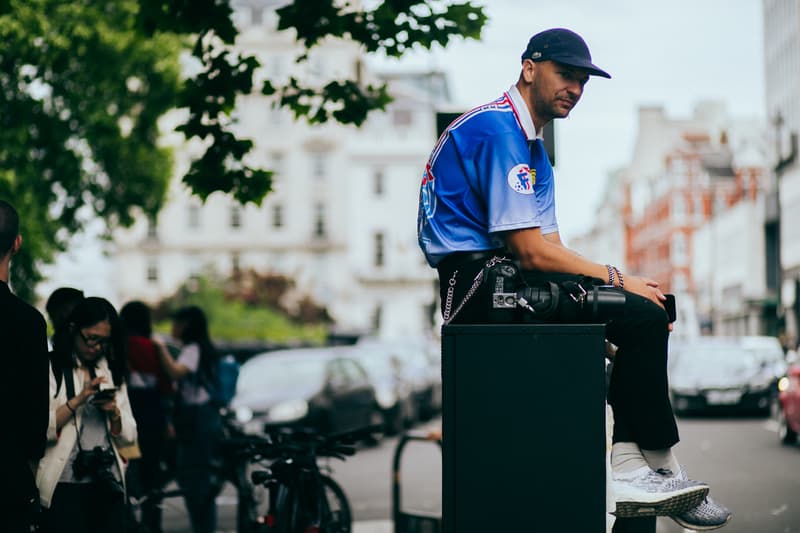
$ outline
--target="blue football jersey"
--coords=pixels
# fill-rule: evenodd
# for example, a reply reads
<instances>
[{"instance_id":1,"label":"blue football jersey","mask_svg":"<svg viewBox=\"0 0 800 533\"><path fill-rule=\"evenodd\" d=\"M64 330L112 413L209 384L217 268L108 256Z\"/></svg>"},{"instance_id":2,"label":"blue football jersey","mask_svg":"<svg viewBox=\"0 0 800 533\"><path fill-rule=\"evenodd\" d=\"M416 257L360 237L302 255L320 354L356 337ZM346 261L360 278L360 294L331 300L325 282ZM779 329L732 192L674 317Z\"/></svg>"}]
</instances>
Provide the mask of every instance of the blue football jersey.
<instances>
[{"instance_id":1,"label":"blue football jersey","mask_svg":"<svg viewBox=\"0 0 800 533\"><path fill-rule=\"evenodd\" d=\"M524 228L539 227L544 234L558 231L555 209L553 170L541 139L537 138L527 107L517 89L513 87L497 100L474 109L456 119L441 136L430 157L423 174L419 199L418 222L418 241L430 265L435 267L442 258L450 253L488 250L504 246L503 232Z\"/></svg>"}]
</instances>

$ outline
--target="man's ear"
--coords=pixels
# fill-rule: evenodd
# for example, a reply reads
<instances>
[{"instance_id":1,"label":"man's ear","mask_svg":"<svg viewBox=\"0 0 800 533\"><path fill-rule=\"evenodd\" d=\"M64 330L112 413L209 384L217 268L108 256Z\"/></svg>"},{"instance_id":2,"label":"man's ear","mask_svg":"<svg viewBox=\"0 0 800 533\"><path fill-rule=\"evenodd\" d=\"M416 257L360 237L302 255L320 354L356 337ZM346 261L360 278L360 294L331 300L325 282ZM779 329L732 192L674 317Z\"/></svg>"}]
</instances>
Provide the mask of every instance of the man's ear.
<instances>
[{"instance_id":1,"label":"man's ear","mask_svg":"<svg viewBox=\"0 0 800 533\"><path fill-rule=\"evenodd\" d=\"M522 67L521 76L526 83L531 83L534 79L536 68L537 66L535 62L529 59L525 59L522 63Z\"/></svg>"},{"instance_id":2,"label":"man's ear","mask_svg":"<svg viewBox=\"0 0 800 533\"><path fill-rule=\"evenodd\" d=\"M22 242L22 237L21 235L17 235L12 246L11 255L15 255L19 250L21 248Z\"/></svg>"}]
</instances>

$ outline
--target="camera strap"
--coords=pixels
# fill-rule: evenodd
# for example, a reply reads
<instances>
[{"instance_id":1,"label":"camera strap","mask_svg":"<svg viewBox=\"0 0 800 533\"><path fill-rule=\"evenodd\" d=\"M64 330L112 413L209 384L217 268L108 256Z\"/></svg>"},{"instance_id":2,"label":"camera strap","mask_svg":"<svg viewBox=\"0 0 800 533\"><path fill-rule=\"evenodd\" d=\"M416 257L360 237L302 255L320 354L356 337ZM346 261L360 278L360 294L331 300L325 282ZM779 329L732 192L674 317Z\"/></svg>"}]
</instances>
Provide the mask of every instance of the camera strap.
<instances>
[{"instance_id":1,"label":"camera strap","mask_svg":"<svg viewBox=\"0 0 800 533\"><path fill-rule=\"evenodd\" d=\"M67 396L67 401L75 396L75 387L73 373L75 369L69 368L64 372L64 380ZM83 452L83 449L81 445L81 431L77 421L76 411L70 410L72 419L76 429L77 437L76 442L79 452ZM107 424L104 424L108 444L113 447L111 440L110 432ZM89 367L90 380L97 376L96 375L94 367Z\"/></svg>"},{"instance_id":2,"label":"camera strap","mask_svg":"<svg viewBox=\"0 0 800 533\"><path fill-rule=\"evenodd\" d=\"M510 259L503 257L493 256L485 263L484 267L479 270L466 294L454 311L452 311L453 300L459 270L454 270L448 282L447 294L443 314L443 321L444 325L449 324L474 295L483 282L485 271L499 263L510 261Z\"/></svg>"}]
</instances>

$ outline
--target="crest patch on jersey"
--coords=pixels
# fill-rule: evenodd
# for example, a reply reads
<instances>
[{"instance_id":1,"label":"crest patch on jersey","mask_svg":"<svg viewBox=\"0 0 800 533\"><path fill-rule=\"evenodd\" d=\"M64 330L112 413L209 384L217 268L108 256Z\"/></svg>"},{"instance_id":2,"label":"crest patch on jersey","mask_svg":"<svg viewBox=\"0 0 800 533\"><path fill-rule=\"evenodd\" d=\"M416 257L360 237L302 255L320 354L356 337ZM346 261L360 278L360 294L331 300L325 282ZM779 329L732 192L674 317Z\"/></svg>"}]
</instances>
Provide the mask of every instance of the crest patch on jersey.
<instances>
[{"instance_id":1,"label":"crest patch on jersey","mask_svg":"<svg viewBox=\"0 0 800 533\"><path fill-rule=\"evenodd\" d=\"M516 192L527 195L533 194L536 177L536 173L535 169L531 169L528 164L518 164L511 169L507 176L508 185Z\"/></svg>"}]
</instances>

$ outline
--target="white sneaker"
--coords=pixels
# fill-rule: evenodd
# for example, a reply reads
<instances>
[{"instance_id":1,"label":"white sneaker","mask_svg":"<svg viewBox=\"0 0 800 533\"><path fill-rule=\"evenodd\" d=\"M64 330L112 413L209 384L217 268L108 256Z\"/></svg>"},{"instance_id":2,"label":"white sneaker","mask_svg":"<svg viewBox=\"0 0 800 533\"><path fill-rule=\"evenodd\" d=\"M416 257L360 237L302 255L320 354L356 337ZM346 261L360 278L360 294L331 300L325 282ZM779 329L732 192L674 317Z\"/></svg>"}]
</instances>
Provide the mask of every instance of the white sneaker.
<instances>
[{"instance_id":1,"label":"white sneaker","mask_svg":"<svg viewBox=\"0 0 800 533\"><path fill-rule=\"evenodd\" d=\"M612 481L616 498L616 507L615 516L622 517L670 516L682 513L699 505L709 492L709 486L701 482L687 479L681 479L676 476L669 476L661 475L646 466L632 472L622 474L614 473Z\"/></svg>"},{"instance_id":2,"label":"white sneaker","mask_svg":"<svg viewBox=\"0 0 800 533\"><path fill-rule=\"evenodd\" d=\"M681 513L676 514L671 517L678 524L685 529L695 531L706 531L716 529L724 526L730 521L732 514L730 510L723 505L718 503L708 496L697 506ZM687 480L688 477L682 465L675 477L682 480ZM669 470L658 470L657 472L663 475L670 476L674 474Z\"/></svg>"}]
</instances>

